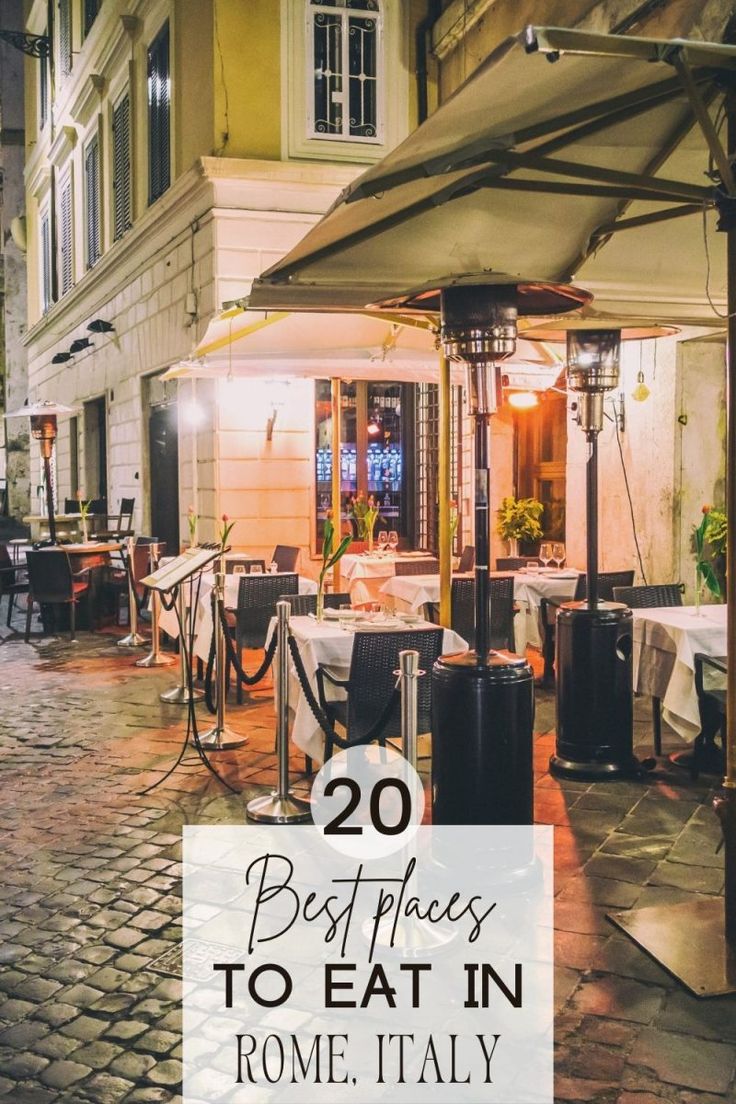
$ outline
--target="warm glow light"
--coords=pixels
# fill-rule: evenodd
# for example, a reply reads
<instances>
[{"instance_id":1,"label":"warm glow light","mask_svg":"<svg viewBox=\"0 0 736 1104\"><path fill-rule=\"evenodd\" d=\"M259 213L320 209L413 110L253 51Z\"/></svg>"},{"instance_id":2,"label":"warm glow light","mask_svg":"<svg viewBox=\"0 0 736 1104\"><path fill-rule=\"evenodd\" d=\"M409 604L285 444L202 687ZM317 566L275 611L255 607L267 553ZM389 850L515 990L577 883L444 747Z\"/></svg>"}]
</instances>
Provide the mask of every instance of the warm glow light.
<instances>
[{"instance_id":1,"label":"warm glow light","mask_svg":"<svg viewBox=\"0 0 736 1104\"><path fill-rule=\"evenodd\" d=\"M372 436L374 436L380 432L380 428L378 424L372 421L368 424L367 429L367 433Z\"/></svg>"},{"instance_id":2,"label":"warm glow light","mask_svg":"<svg viewBox=\"0 0 736 1104\"><path fill-rule=\"evenodd\" d=\"M538 405L538 397L534 392L528 391L523 391L519 392L512 392L508 397L508 401L510 405L517 409L524 410L532 409Z\"/></svg>"},{"instance_id":3,"label":"warm glow light","mask_svg":"<svg viewBox=\"0 0 736 1104\"><path fill-rule=\"evenodd\" d=\"M192 428L196 428L202 425L205 419L205 412L202 406L195 400L191 400L183 404L182 411L185 423Z\"/></svg>"}]
</instances>

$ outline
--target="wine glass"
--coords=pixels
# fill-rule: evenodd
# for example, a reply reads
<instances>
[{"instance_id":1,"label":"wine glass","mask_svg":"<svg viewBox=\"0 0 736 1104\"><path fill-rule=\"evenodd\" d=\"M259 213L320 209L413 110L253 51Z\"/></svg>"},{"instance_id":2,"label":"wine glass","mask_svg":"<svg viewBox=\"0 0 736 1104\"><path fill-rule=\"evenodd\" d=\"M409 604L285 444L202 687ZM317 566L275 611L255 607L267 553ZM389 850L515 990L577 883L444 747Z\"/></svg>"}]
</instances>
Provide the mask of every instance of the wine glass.
<instances>
[{"instance_id":1,"label":"wine glass","mask_svg":"<svg viewBox=\"0 0 736 1104\"><path fill-rule=\"evenodd\" d=\"M388 543L388 533L385 529L381 529L378 534L378 549L381 553L386 550Z\"/></svg>"},{"instance_id":2,"label":"wine glass","mask_svg":"<svg viewBox=\"0 0 736 1104\"><path fill-rule=\"evenodd\" d=\"M550 542L541 542L539 553L539 558L544 567L546 568L552 559L552 546Z\"/></svg>"},{"instance_id":3,"label":"wine glass","mask_svg":"<svg viewBox=\"0 0 736 1104\"><path fill-rule=\"evenodd\" d=\"M388 534L388 545L391 552L395 553L398 547L399 539L398 532L394 530L390 530Z\"/></svg>"},{"instance_id":4,"label":"wine glass","mask_svg":"<svg viewBox=\"0 0 736 1104\"><path fill-rule=\"evenodd\" d=\"M552 558L559 570L562 566L566 557L566 552L564 543L560 542L554 542L552 549Z\"/></svg>"},{"instance_id":5,"label":"wine glass","mask_svg":"<svg viewBox=\"0 0 736 1104\"><path fill-rule=\"evenodd\" d=\"M250 574L255 575L259 575L263 574L263 565L260 563L252 563L250 567Z\"/></svg>"}]
</instances>

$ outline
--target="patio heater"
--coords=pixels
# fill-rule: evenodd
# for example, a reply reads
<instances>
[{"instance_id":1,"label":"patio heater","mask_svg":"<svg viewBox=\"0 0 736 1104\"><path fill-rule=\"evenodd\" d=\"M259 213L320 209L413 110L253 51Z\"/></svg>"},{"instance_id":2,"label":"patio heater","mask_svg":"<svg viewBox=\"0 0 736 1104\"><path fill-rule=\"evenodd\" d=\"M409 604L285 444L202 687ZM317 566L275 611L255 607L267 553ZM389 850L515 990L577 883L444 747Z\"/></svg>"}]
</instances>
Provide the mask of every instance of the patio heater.
<instances>
[{"instance_id":1,"label":"patio heater","mask_svg":"<svg viewBox=\"0 0 736 1104\"><path fill-rule=\"evenodd\" d=\"M33 404L24 406L5 415L6 419L17 417L30 417L31 437L39 441L44 473L44 480L46 488L46 498L49 527L49 539L43 543L53 546L57 544L51 468L51 459L57 434L57 420L59 416L76 414L76 409L50 400L43 400Z\"/></svg>"},{"instance_id":2,"label":"patio heater","mask_svg":"<svg viewBox=\"0 0 736 1104\"><path fill-rule=\"evenodd\" d=\"M474 422L475 480L475 648L465 653L441 656L432 672L433 696L433 824L529 824L533 822L532 730L534 713L533 674L524 657L491 648L489 585L491 533L490 473L490 422L502 399L501 363L515 352L519 315L561 313L583 305L590 298L586 292L556 285L494 281L493 277L460 280L440 290L441 342L447 359L464 361L467 369L467 403Z\"/></svg>"},{"instance_id":3,"label":"patio heater","mask_svg":"<svg viewBox=\"0 0 736 1104\"><path fill-rule=\"evenodd\" d=\"M556 623L556 678L557 718L556 749L550 760L550 772L557 777L586 780L613 780L636 775L642 769L633 751L632 616L626 605L599 599L598 513L598 439L604 423L605 396L619 386L621 340L652 338L677 332L675 328L645 324L628 328L609 320L595 324L591 320L576 318L550 331L542 328L526 333L526 337L567 343L567 386L578 398L577 421L586 438L586 552L587 598L561 604Z\"/></svg>"}]
</instances>

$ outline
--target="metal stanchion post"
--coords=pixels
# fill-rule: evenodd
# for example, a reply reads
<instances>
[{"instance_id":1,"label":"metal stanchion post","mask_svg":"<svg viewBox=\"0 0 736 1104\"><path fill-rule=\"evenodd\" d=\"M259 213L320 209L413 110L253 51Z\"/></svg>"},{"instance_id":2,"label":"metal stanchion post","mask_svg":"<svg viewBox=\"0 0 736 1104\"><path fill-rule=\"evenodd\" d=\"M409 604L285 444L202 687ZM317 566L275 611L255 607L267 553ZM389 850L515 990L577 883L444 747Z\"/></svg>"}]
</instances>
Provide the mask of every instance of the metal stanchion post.
<instances>
[{"instance_id":1,"label":"metal stanchion post","mask_svg":"<svg viewBox=\"0 0 736 1104\"><path fill-rule=\"evenodd\" d=\"M399 654L399 669L398 674L401 680L401 726L403 749L404 756L415 771L417 769L418 753L418 716L417 712L418 690L417 679L426 673L419 669L419 653L415 650L402 650Z\"/></svg>"},{"instance_id":2,"label":"metal stanchion post","mask_svg":"<svg viewBox=\"0 0 736 1104\"><path fill-rule=\"evenodd\" d=\"M238 735L228 728L225 722L225 702L227 690L226 679L226 641L220 614L224 600L225 588L225 558L223 553L220 559L215 578L214 588L216 600L216 610L214 627L216 647L215 657L217 684L217 709L215 725L199 737L199 745L209 752L231 750L242 746L248 742L246 738Z\"/></svg>"},{"instance_id":3,"label":"metal stanchion post","mask_svg":"<svg viewBox=\"0 0 736 1104\"><path fill-rule=\"evenodd\" d=\"M128 582L129 620L130 632L118 642L118 647L131 648L141 647L146 643L145 638L140 635L137 630L137 607L133 576L134 564L135 537L130 536L126 542L127 546L128 566L127 570Z\"/></svg>"},{"instance_id":4,"label":"metal stanchion post","mask_svg":"<svg viewBox=\"0 0 736 1104\"><path fill-rule=\"evenodd\" d=\"M136 662L136 666L144 668L167 666L174 663L174 656L162 653L160 649L160 637L159 622L161 603L159 590L153 589L150 593L151 622L152 628L151 650L148 655ZM152 543L149 547L149 571L152 575L157 569L159 558L160 546L156 543Z\"/></svg>"},{"instance_id":5,"label":"metal stanchion post","mask_svg":"<svg viewBox=\"0 0 736 1104\"><path fill-rule=\"evenodd\" d=\"M288 626L290 604L284 600L276 603L277 621L277 661L276 674L278 786L272 793L252 800L246 807L248 819L261 823L280 824L301 823L311 820L310 805L307 801L294 797L289 790L288 739Z\"/></svg>"},{"instance_id":6,"label":"metal stanchion post","mask_svg":"<svg viewBox=\"0 0 736 1104\"><path fill-rule=\"evenodd\" d=\"M180 638L179 644L180 664L180 683L169 691L160 694L160 700L168 704L189 705L192 701L199 702L204 698L204 690L190 686L190 679L186 664L186 641ZM184 587L180 584L177 599L180 623L183 631L186 629L187 615L186 604L184 596Z\"/></svg>"}]
</instances>

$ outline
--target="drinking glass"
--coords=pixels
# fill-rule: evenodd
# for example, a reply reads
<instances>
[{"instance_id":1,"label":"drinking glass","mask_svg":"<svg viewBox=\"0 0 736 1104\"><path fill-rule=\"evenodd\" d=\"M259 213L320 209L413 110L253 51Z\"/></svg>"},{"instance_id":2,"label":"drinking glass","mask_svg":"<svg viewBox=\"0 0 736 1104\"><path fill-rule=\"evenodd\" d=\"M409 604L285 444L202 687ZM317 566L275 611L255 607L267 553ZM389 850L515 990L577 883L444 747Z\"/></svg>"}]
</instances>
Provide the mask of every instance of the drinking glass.
<instances>
[{"instance_id":1,"label":"drinking glass","mask_svg":"<svg viewBox=\"0 0 736 1104\"><path fill-rule=\"evenodd\" d=\"M250 574L259 575L263 574L263 568L262 564L258 563L259 564L253 563L250 568Z\"/></svg>"},{"instance_id":2,"label":"drinking glass","mask_svg":"<svg viewBox=\"0 0 736 1104\"><path fill-rule=\"evenodd\" d=\"M383 551L386 549L388 542L388 534L386 530L380 530L378 534L378 547L379 551Z\"/></svg>"},{"instance_id":3,"label":"drinking glass","mask_svg":"<svg viewBox=\"0 0 736 1104\"><path fill-rule=\"evenodd\" d=\"M564 543L557 542L553 544L552 551L552 560L556 563L558 568L561 568L566 558L566 552Z\"/></svg>"},{"instance_id":4,"label":"drinking glass","mask_svg":"<svg viewBox=\"0 0 736 1104\"><path fill-rule=\"evenodd\" d=\"M398 547L399 539L398 532L394 530L390 530L388 534L388 542L389 548L391 552L395 552Z\"/></svg>"},{"instance_id":5,"label":"drinking glass","mask_svg":"<svg viewBox=\"0 0 736 1104\"><path fill-rule=\"evenodd\" d=\"M552 559L552 545L548 542L544 542L540 545L539 558L543 566L546 568Z\"/></svg>"}]
</instances>

